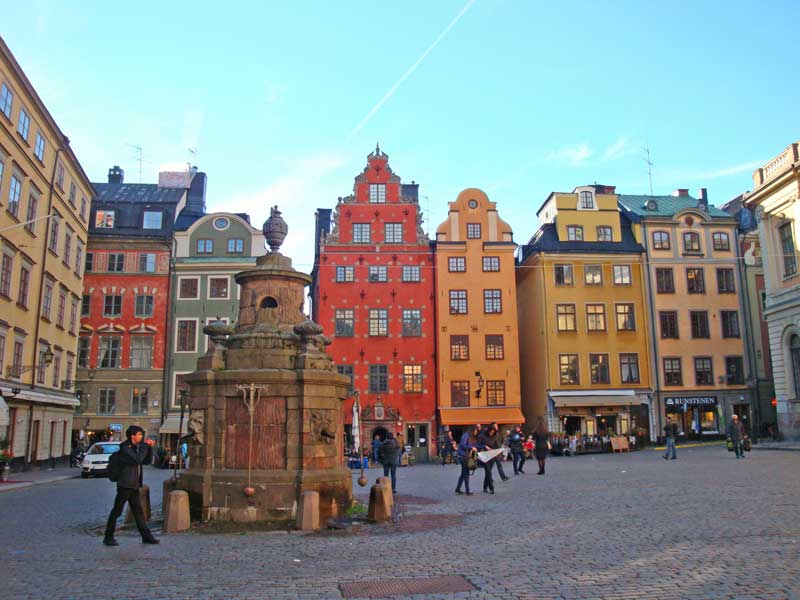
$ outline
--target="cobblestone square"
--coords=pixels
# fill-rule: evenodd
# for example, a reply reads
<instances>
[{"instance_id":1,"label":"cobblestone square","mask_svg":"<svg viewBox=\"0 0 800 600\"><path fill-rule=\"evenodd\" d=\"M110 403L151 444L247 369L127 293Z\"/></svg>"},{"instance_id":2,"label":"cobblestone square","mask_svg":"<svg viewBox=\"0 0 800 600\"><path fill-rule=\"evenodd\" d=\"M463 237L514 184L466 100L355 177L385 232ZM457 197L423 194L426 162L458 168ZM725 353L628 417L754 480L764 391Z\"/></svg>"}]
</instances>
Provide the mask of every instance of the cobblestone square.
<instances>
[{"instance_id":1,"label":"cobblestone square","mask_svg":"<svg viewBox=\"0 0 800 600\"><path fill-rule=\"evenodd\" d=\"M391 528L366 527L357 533L302 534L280 532L165 534L159 547L142 546L133 532L119 534L120 548L106 548L97 535L113 500L113 485L104 479L74 479L0 493L0 514L15 516L0 520L0 597L12 599L137 598L210 598L341 599L340 584L350 582L463 575L476 589L470 592L422 596L414 598L550 599L619 598L685 599L800 599L800 452L753 451L739 461L722 446L678 449L678 461L663 461L658 451L548 459L546 476L535 476L535 468L496 486L495 496L481 494L482 472L477 472L472 481L473 497L454 495L458 467L433 464L399 469L401 523ZM153 504L159 506L161 482L169 473L148 468L144 478L153 490ZM359 499L366 501L368 491L353 484ZM369 470L370 481L379 475L378 469Z\"/></svg>"}]
</instances>

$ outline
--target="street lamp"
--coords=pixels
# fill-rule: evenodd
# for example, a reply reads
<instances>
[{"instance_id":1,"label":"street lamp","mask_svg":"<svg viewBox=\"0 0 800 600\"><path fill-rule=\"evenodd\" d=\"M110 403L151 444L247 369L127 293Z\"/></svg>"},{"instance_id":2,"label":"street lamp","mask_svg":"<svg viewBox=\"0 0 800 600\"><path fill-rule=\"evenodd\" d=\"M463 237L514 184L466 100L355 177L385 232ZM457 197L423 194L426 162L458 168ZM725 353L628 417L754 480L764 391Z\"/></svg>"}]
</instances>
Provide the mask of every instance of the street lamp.
<instances>
[{"instance_id":1,"label":"street lamp","mask_svg":"<svg viewBox=\"0 0 800 600\"><path fill-rule=\"evenodd\" d=\"M7 367L5 376L18 378L25 372L35 369L38 365L16 365L12 364ZM46 350L41 355L41 363L46 367L50 366L54 360L54 355L49 345Z\"/></svg>"},{"instance_id":2,"label":"street lamp","mask_svg":"<svg viewBox=\"0 0 800 600\"><path fill-rule=\"evenodd\" d=\"M483 389L485 381L484 380L481 375L480 371L475 371L475 375L477 378L477 388L475 394L476 398L480 398L482 389Z\"/></svg>"}]
</instances>

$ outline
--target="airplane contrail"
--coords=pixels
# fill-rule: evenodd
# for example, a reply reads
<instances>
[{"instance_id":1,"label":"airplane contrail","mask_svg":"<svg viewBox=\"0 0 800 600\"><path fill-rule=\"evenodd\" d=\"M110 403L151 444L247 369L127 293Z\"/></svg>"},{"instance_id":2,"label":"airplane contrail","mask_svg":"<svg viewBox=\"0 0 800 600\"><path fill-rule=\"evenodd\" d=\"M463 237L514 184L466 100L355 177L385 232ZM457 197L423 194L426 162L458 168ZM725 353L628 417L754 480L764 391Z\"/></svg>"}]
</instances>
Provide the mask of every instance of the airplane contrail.
<instances>
[{"instance_id":1,"label":"airplane contrail","mask_svg":"<svg viewBox=\"0 0 800 600\"><path fill-rule=\"evenodd\" d=\"M381 99L352 130L345 141L349 142L353 137L369 120L380 108L396 91L401 85L416 69L444 38L470 8L474 4L476 0L468 0L462 8L435 40L420 56L414 63Z\"/></svg>"}]
</instances>

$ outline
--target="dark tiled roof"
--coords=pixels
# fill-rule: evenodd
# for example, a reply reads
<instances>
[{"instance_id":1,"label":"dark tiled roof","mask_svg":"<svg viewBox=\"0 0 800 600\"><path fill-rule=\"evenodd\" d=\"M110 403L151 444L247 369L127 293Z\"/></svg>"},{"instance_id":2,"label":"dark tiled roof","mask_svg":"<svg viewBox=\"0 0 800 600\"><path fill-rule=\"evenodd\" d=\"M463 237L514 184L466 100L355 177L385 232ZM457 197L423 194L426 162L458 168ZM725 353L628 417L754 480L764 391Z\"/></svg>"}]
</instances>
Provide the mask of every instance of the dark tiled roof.
<instances>
[{"instance_id":1,"label":"dark tiled roof","mask_svg":"<svg viewBox=\"0 0 800 600\"><path fill-rule=\"evenodd\" d=\"M199 219L205 214L191 213L184 209L179 215L173 226L173 231L185 231L195 223Z\"/></svg>"},{"instance_id":2,"label":"dark tiled roof","mask_svg":"<svg viewBox=\"0 0 800 600\"><path fill-rule=\"evenodd\" d=\"M187 191L182 188L160 188L155 184L126 184L92 183L97 193L95 202L113 202L150 203L177 203Z\"/></svg>"},{"instance_id":3,"label":"dark tiled roof","mask_svg":"<svg viewBox=\"0 0 800 600\"><path fill-rule=\"evenodd\" d=\"M609 254L631 254L644 253L644 248L636 241L631 229L630 223L623 217L621 230L623 239L619 242L563 241L559 240L555 222L543 225L531 239L529 243L522 246L520 262L524 262L530 255L538 252L555 253L586 253Z\"/></svg>"},{"instance_id":4,"label":"dark tiled roof","mask_svg":"<svg viewBox=\"0 0 800 600\"><path fill-rule=\"evenodd\" d=\"M617 195L618 201L623 207L639 218L654 216L661 217L670 217L683 210L690 208L696 208L699 200L691 196L673 196L669 195L661 196L637 195ZM727 218L731 215L709 204L706 211L711 217L720 217ZM654 200L656 204L656 210L647 210L646 205L649 200Z\"/></svg>"}]
</instances>

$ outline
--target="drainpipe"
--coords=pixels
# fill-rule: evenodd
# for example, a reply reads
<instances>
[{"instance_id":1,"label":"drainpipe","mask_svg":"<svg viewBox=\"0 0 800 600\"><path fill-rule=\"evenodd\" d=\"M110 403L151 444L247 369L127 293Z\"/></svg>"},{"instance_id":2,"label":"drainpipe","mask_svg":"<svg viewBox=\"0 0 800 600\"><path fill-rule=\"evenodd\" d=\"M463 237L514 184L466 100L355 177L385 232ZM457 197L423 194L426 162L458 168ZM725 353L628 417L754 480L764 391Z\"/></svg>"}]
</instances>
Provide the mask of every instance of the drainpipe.
<instances>
[{"instance_id":1,"label":"drainpipe","mask_svg":"<svg viewBox=\"0 0 800 600\"><path fill-rule=\"evenodd\" d=\"M57 167L59 163L59 155L65 150L65 146L69 144L69 140L65 135L63 141L64 145L56 150L49 186L47 214L49 218L45 221L46 225L42 255L42 260L37 307L35 315L36 323L34 331L34 351L32 363L31 392L36 388L36 375L38 367L38 349L43 297L43 291L51 226L54 187L54 180ZM34 401L30 399L29 409L28 429L26 439L26 446L23 470L30 470L30 458L31 454Z\"/></svg>"},{"instance_id":2,"label":"drainpipe","mask_svg":"<svg viewBox=\"0 0 800 600\"><path fill-rule=\"evenodd\" d=\"M657 317L654 305L652 278L652 271L650 261L650 255L647 251L646 255L647 301L650 312L651 333L653 357L651 376L653 376L655 397L655 402L651 403L651 410L655 410L652 421L657 426L657 431L651 433L651 441L654 437L657 442L661 429L661 405L660 396L661 388L659 362ZM648 235L647 225L642 220L642 239L647 249Z\"/></svg>"},{"instance_id":3,"label":"drainpipe","mask_svg":"<svg viewBox=\"0 0 800 600\"><path fill-rule=\"evenodd\" d=\"M167 300L168 306L166 329L165 330L166 346L164 354L164 379L162 387L161 418L161 424L162 426L168 415L168 408L169 396L171 388L172 372L172 357L173 339L174 331L172 325L174 314L174 299L176 296L174 286L177 279L174 275L175 269L175 264L176 242L173 231L172 237L171 254L169 263L168 290L168 296ZM159 443L161 443L160 434L159 430Z\"/></svg>"},{"instance_id":4,"label":"drainpipe","mask_svg":"<svg viewBox=\"0 0 800 600\"><path fill-rule=\"evenodd\" d=\"M744 329L745 337L744 341L750 375L746 380L755 381L755 388L751 396L753 403L753 424L751 428L751 435L754 443L758 443L758 437L761 425L759 380L754 353L755 346L749 286L747 276L747 269L741 249L741 243L737 243L737 263L741 284L739 288L739 301L745 312L744 316L746 325Z\"/></svg>"},{"instance_id":5,"label":"drainpipe","mask_svg":"<svg viewBox=\"0 0 800 600\"><path fill-rule=\"evenodd\" d=\"M431 275L433 278L433 300L432 305L434 328L434 364L435 368L434 385L434 420L437 432L436 441L434 449L438 452L439 442L439 437L443 431L443 427L438 410L440 403L439 368L439 364L440 358L438 350L440 344L437 343L439 333L438 316L438 298L437 293L438 287L437 283L438 275L438 271L436 265L436 241L428 243L431 250L430 256L432 267Z\"/></svg>"}]
</instances>

